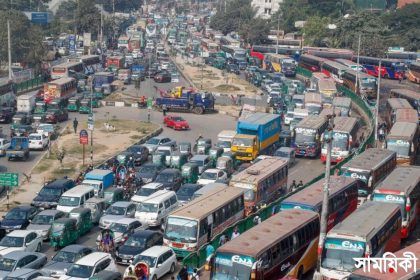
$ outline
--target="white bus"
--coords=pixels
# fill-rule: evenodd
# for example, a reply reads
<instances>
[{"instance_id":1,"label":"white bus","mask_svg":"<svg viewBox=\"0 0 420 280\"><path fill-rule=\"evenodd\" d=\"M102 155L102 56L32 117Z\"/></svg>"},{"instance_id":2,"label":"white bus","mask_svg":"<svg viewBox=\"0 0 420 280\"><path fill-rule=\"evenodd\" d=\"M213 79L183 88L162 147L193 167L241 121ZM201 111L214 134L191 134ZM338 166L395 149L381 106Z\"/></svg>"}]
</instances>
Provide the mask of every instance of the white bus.
<instances>
[{"instance_id":1,"label":"white bus","mask_svg":"<svg viewBox=\"0 0 420 280\"><path fill-rule=\"evenodd\" d=\"M85 55L75 58L71 58L70 57L69 62L81 62L83 65L85 69L85 74L92 74L96 72L101 69L101 63L99 55Z\"/></svg>"},{"instance_id":2,"label":"white bus","mask_svg":"<svg viewBox=\"0 0 420 280\"><path fill-rule=\"evenodd\" d=\"M51 68L51 78L53 79L57 79L65 77L70 77L74 74L79 73L84 73L84 69L83 64L82 62L68 62L60 64L59 64Z\"/></svg>"}]
</instances>

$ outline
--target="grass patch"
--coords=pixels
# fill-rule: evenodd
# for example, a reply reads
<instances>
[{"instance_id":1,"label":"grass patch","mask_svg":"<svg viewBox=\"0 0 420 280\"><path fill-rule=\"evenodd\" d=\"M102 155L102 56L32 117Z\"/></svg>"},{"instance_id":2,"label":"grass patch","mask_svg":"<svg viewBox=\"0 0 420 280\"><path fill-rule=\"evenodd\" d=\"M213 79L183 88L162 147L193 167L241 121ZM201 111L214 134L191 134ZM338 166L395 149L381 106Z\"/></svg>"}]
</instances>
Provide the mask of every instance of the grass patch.
<instances>
[{"instance_id":1,"label":"grass patch","mask_svg":"<svg viewBox=\"0 0 420 280\"><path fill-rule=\"evenodd\" d=\"M131 135L129 138L133 140L138 140L143 136L141 135Z\"/></svg>"},{"instance_id":2,"label":"grass patch","mask_svg":"<svg viewBox=\"0 0 420 280\"><path fill-rule=\"evenodd\" d=\"M57 177L61 177L68 176L69 178L73 178L76 171L76 169L74 165L73 167L69 167L59 168L54 169L51 173L52 176L56 178Z\"/></svg>"},{"instance_id":3,"label":"grass patch","mask_svg":"<svg viewBox=\"0 0 420 280\"><path fill-rule=\"evenodd\" d=\"M74 157L82 157L83 149L83 145L80 145L78 142L77 144L70 145L72 144L66 145L65 144L67 155L65 156ZM94 140L93 147L93 152L107 148L107 146L100 144L95 143L95 141ZM90 153L90 144L85 146L85 156Z\"/></svg>"},{"instance_id":4,"label":"grass patch","mask_svg":"<svg viewBox=\"0 0 420 280\"><path fill-rule=\"evenodd\" d=\"M240 91L240 88L236 86L232 85L222 84L223 85L219 85L213 88L213 90L220 92L227 92L236 91Z\"/></svg>"},{"instance_id":5,"label":"grass patch","mask_svg":"<svg viewBox=\"0 0 420 280\"><path fill-rule=\"evenodd\" d=\"M150 132L158 128L156 124L139 121L129 120L112 119L108 121L111 125L115 127L115 131L110 131L110 133L121 132L130 132L134 130L135 131L142 132L143 130L147 132ZM95 121L95 127L99 129L103 132L106 132L104 123L107 121L103 120L97 120L99 121Z\"/></svg>"},{"instance_id":6,"label":"grass patch","mask_svg":"<svg viewBox=\"0 0 420 280\"><path fill-rule=\"evenodd\" d=\"M52 161L44 157L34 168L32 172L33 173L42 173L48 170L52 164Z\"/></svg>"}]
</instances>

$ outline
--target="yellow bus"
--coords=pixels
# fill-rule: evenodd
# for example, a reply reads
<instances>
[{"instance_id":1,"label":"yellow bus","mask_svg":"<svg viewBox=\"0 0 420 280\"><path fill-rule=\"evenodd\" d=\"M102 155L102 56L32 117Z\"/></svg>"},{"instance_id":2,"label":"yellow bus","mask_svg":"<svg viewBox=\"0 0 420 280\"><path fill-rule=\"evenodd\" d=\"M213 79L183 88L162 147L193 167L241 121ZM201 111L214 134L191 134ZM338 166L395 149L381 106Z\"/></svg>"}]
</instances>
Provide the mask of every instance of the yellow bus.
<instances>
[{"instance_id":1,"label":"yellow bus","mask_svg":"<svg viewBox=\"0 0 420 280\"><path fill-rule=\"evenodd\" d=\"M403 122L395 122L390 131L386 137L386 149L396 152L397 156L397 165L411 165L415 163L417 152L419 145L419 132L417 123Z\"/></svg>"},{"instance_id":2,"label":"yellow bus","mask_svg":"<svg viewBox=\"0 0 420 280\"><path fill-rule=\"evenodd\" d=\"M287 276L301 279L302 275L309 271L316 265L320 223L318 213L299 209L294 209L281 212L271 217L218 248L212 261L212 269L211 280L226 279L273 280L280 279Z\"/></svg>"}]
</instances>

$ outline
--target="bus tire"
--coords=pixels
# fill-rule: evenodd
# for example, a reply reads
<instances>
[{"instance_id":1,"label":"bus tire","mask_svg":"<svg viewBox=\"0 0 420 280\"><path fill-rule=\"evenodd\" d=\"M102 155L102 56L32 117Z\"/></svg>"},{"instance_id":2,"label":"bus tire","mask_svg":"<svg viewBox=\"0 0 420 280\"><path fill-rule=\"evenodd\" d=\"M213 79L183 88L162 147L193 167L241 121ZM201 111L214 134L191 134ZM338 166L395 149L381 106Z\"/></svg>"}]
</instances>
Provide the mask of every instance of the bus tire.
<instances>
[{"instance_id":1,"label":"bus tire","mask_svg":"<svg viewBox=\"0 0 420 280\"><path fill-rule=\"evenodd\" d=\"M300 266L298 270L297 277L298 280L302 280L303 278L304 271L303 266Z\"/></svg>"}]
</instances>

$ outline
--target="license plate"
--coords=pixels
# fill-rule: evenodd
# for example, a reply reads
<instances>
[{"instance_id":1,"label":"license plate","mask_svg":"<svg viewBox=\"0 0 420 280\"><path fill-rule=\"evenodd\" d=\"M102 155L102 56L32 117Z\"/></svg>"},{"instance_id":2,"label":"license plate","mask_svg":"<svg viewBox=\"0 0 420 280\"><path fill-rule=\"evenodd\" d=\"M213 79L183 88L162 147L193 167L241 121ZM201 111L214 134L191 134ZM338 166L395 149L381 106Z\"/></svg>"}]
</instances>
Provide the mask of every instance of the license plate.
<instances>
[{"instance_id":1,"label":"license plate","mask_svg":"<svg viewBox=\"0 0 420 280\"><path fill-rule=\"evenodd\" d=\"M124 263L128 263L129 261L125 259L123 259L122 262Z\"/></svg>"}]
</instances>

